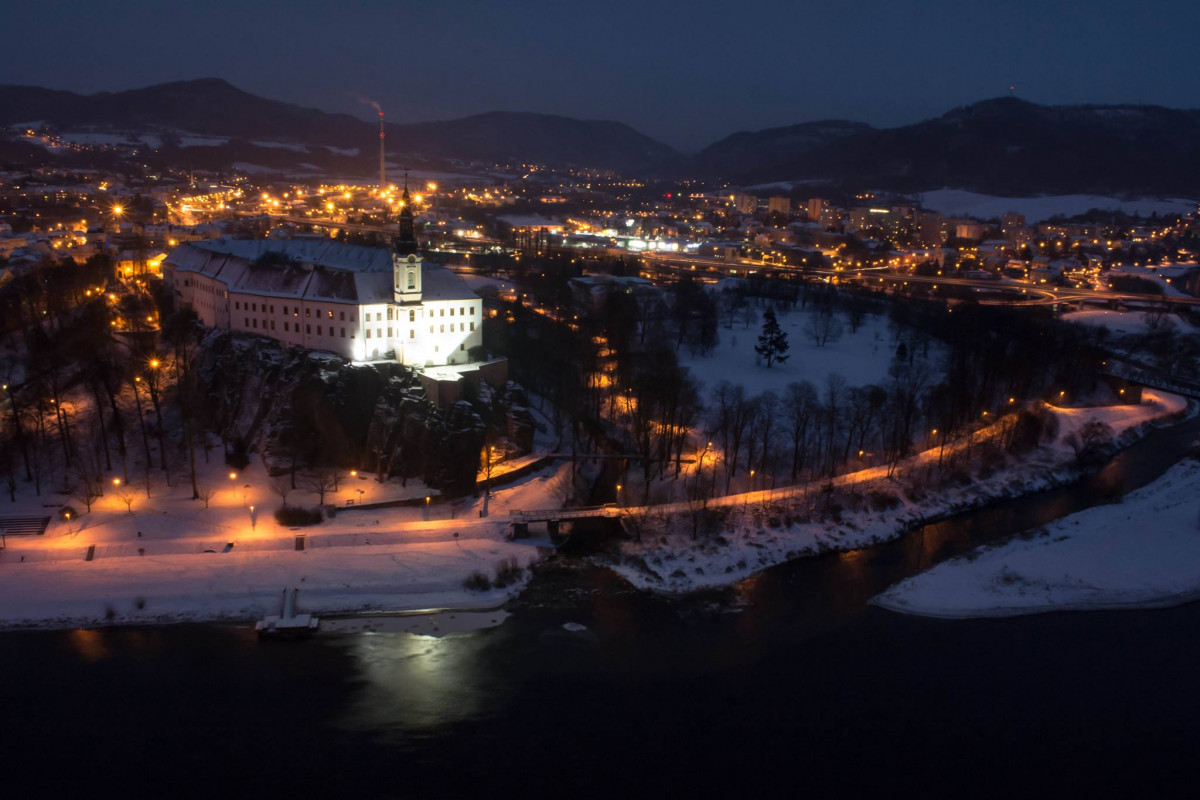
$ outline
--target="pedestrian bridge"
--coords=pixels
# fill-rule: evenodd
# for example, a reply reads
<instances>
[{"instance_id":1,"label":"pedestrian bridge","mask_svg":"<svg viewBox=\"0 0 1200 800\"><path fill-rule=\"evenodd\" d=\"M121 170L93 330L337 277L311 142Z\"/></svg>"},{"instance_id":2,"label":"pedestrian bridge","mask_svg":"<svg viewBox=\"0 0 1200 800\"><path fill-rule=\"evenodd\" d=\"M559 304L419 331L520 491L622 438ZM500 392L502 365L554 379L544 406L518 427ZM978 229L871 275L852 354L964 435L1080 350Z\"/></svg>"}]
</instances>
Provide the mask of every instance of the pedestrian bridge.
<instances>
[{"instance_id":1,"label":"pedestrian bridge","mask_svg":"<svg viewBox=\"0 0 1200 800\"><path fill-rule=\"evenodd\" d=\"M1200 401L1200 383L1172 376L1129 362L1111 359L1106 363L1105 374L1148 388L1157 389Z\"/></svg>"},{"instance_id":2,"label":"pedestrian bridge","mask_svg":"<svg viewBox=\"0 0 1200 800\"><path fill-rule=\"evenodd\" d=\"M615 502L603 505L575 508L528 510L512 510L509 515L512 538L527 537L530 523L545 521L550 538L557 539L560 522L587 519L607 519L620 517L620 510Z\"/></svg>"}]
</instances>

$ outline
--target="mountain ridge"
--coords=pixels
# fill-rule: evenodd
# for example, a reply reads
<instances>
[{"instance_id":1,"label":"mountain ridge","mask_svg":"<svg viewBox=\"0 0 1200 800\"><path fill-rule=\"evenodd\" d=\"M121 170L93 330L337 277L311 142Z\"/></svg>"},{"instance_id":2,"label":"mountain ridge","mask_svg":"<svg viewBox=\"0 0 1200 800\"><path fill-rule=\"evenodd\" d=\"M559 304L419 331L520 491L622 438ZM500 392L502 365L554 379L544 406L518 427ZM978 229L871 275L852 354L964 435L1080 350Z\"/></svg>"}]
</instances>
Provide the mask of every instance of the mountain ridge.
<instances>
[{"instance_id":1,"label":"mountain ridge","mask_svg":"<svg viewBox=\"0 0 1200 800\"><path fill-rule=\"evenodd\" d=\"M39 121L63 128L82 127L145 132L176 131L249 140L289 141L317 147L375 149L378 125L348 114L334 113L261 97L245 91L220 78L200 78L114 92L87 94L30 86L0 85L0 126ZM644 169L679 158L677 151L619 121L587 120L529 112L495 111L463 118L432 122L386 124L389 158L401 153L467 160L520 161L596 167L630 171Z\"/></svg>"}]
</instances>

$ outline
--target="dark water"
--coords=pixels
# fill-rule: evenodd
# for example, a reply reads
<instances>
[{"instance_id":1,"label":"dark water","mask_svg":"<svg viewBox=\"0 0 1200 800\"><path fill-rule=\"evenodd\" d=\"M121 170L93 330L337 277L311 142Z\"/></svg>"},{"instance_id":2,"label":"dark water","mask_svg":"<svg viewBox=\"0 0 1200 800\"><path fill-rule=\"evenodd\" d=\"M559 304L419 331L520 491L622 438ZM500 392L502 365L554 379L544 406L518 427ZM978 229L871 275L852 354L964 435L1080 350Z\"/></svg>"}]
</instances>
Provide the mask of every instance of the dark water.
<instances>
[{"instance_id":1,"label":"dark water","mask_svg":"<svg viewBox=\"0 0 1200 800\"><path fill-rule=\"evenodd\" d=\"M1192 796L1200 727L1200 605L1145 612L1058 614L1008 620L936 621L892 615L864 604L889 585L971 545L1042 523L1092 503L1096 493L1146 483L1182 454L1200 423L1157 433L1115 459L1103 474L1083 484L946 521L887 545L787 564L725 592L672 603L632 591L604 571L567 564L546 570L500 628L438 639L392 634L332 636L299 643L259 644L244 627L199 626L0 635L0 784L6 796L248 796L334 797L709 796L719 795L988 796L1022 790L1037 796ZM587 635L566 634L565 621L587 624Z\"/></svg>"}]
</instances>

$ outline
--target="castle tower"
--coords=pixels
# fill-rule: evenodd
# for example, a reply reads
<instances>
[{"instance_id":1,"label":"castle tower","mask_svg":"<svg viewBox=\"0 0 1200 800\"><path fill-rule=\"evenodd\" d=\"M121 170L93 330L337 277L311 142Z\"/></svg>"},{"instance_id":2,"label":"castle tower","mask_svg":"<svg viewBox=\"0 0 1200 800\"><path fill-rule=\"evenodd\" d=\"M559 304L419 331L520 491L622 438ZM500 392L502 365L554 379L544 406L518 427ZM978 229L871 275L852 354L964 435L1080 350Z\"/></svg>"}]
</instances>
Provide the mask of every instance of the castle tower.
<instances>
[{"instance_id":1,"label":"castle tower","mask_svg":"<svg viewBox=\"0 0 1200 800\"><path fill-rule=\"evenodd\" d=\"M421 273L421 258L415 232L411 201L406 178L402 198L402 206L399 216L398 234L393 241L394 298L396 303L416 303L422 300Z\"/></svg>"}]
</instances>

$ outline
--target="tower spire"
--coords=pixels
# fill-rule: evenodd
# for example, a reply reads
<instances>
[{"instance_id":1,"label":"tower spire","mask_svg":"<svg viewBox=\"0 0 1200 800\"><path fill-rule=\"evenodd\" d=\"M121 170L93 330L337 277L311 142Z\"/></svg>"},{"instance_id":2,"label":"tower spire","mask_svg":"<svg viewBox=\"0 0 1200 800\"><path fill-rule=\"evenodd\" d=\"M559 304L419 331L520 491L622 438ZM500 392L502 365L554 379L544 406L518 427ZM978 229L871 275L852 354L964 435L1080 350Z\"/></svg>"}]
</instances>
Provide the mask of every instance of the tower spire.
<instances>
[{"instance_id":1,"label":"tower spire","mask_svg":"<svg viewBox=\"0 0 1200 800\"><path fill-rule=\"evenodd\" d=\"M415 230L411 200L408 187L408 170L405 169L401 208L398 217L398 231L394 243L395 253L402 255L418 254L419 247L415 234Z\"/></svg>"}]
</instances>

